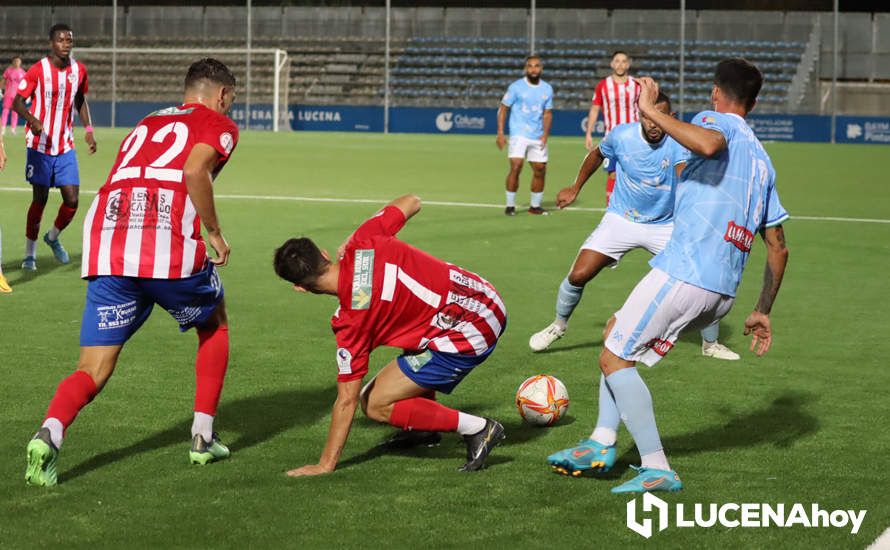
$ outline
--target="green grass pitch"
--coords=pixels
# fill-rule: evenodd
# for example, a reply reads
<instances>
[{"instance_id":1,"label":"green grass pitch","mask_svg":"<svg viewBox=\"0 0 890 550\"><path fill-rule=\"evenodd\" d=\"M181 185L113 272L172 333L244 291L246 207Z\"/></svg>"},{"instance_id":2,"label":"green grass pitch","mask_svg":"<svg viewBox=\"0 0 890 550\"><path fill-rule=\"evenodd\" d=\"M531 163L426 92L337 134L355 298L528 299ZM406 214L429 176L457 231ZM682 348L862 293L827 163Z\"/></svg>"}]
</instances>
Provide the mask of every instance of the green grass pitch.
<instances>
[{"instance_id":1,"label":"green grass pitch","mask_svg":"<svg viewBox=\"0 0 890 550\"><path fill-rule=\"evenodd\" d=\"M597 365L603 324L647 270L648 254L639 250L589 284L566 337L536 356L527 347L528 336L552 321L556 289L580 244L602 216L596 211L561 211L547 217L501 215L503 186L507 163L491 137L290 133L247 133L215 186L222 227L232 246L231 264L222 270L231 320L231 362L216 427L233 452L231 460L201 468L187 465L196 336L178 332L174 321L160 309L126 346L112 381L70 428L59 459L61 485L48 490L24 486L25 444L39 425L55 386L75 367L85 285L79 278L81 221L95 191L104 181L124 131L99 130L99 153L88 157L78 134L83 191L80 213L63 237L73 264L59 267L41 242L36 276L20 272L25 212L30 199L23 176L24 151L18 138L6 137L10 165L0 175L0 225L3 231L3 267L15 290L0 297L0 406L0 546L13 548L36 544L73 546L367 548L400 547L629 547L648 543L625 527L626 498L608 493L638 459L626 430L619 435L620 466L607 479L572 479L551 474L544 457L587 436L595 420ZM759 293L764 255L763 244L756 244L735 305L722 324L722 340L743 354L741 362L727 363L700 357L698 335L688 333L657 368L644 370L668 455L687 488L664 499L686 503L818 503L824 509L868 509L860 534L833 528L669 528L647 541L660 547L865 547L890 525L887 467L890 432L887 304L890 293L890 223L809 219L804 216L890 220L890 150L879 146L766 144L776 166L781 197L793 218L785 225L791 260L773 316L775 335L772 351L759 360L749 351L741 328ZM288 479L284 470L317 461L325 439L335 388L335 344L328 324L336 300L295 294L271 269L272 250L291 235L310 235L330 251L381 203L411 191L428 201L475 202L478 206L428 205L400 234L404 240L485 276L504 294L511 325L492 358L470 375L445 404L502 419L509 438L492 454L487 471L458 474L465 450L454 435L437 448L379 456L370 450L392 430L358 416L337 472L312 479ZM513 405L514 390L525 377L550 373L564 380L572 399L568 418L549 430L523 426ZM581 139L554 138L544 206L571 180L583 155ZM602 207L604 177L595 174L577 206ZM380 348L372 357L372 371L392 359L398 351ZM370 202L312 202L268 197L366 199ZM44 219L44 231L53 218L60 199L54 191ZM527 202L530 172L525 169L519 199Z\"/></svg>"}]
</instances>

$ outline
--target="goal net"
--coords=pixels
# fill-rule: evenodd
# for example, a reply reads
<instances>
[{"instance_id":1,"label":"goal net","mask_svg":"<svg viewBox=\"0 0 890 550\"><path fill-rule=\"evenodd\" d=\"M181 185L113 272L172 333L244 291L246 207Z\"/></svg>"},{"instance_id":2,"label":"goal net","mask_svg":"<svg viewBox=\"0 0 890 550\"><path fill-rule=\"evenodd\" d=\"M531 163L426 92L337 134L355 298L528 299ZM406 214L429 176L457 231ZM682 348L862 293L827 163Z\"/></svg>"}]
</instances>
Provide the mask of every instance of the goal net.
<instances>
[{"instance_id":1,"label":"goal net","mask_svg":"<svg viewBox=\"0 0 890 550\"><path fill-rule=\"evenodd\" d=\"M181 102L184 77L190 64L203 57L212 57L226 64L235 75L237 84L235 104L230 115L242 128L278 131L290 130L288 102L289 98L290 60L286 51L278 49L191 48L76 48L72 55L85 64L89 73L89 99L111 102L111 118L113 127L122 123L128 110L144 108L149 104L164 103L168 104Z\"/></svg>"}]
</instances>

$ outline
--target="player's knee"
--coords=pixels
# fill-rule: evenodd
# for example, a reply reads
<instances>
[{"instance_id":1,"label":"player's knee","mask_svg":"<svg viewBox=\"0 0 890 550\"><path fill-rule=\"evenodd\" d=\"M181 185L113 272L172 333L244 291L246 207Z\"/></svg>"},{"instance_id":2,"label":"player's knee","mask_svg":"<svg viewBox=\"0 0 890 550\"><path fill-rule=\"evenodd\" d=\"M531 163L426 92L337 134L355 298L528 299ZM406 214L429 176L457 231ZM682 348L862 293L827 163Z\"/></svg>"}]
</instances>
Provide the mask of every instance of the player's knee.
<instances>
[{"instance_id":1,"label":"player's knee","mask_svg":"<svg viewBox=\"0 0 890 550\"><path fill-rule=\"evenodd\" d=\"M585 266L580 267L573 267L568 276L568 280L571 285L578 287L584 287L593 277L592 269Z\"/></svg>"},{"instance_id":2,"label":"player's knee","mask_svg":"<svg viewBox=\"0 0 890 550\"><path fill-rule=\"evenodd\" d=\"M392 409L392 404L388 403L384 403L378 400L373 399L369 399L363 408L366 417L377 422L388 422Z\"/></svg>"},{"instance_id":3,"label":"player's knee","mask_svg":"<svg viewBox=\"0 0 890 550\"><path fill-rule=\"evenodd\" d=\"M78 197L74 196L76 197L63 198L63 204L67 207L71 209L76 210L79 204Z\"/></svg>"},{"instance_id":4,"label":"player's knee","mask_svg":"<svg viewBox=\"0 0 890 550\"><path fill-rule=\"evenodd\" d=\"M544 177L546 174L546 165L544 164L533 164L532 167L534 171L535 176L540 177Z\"/></svg>"}]
</instances>

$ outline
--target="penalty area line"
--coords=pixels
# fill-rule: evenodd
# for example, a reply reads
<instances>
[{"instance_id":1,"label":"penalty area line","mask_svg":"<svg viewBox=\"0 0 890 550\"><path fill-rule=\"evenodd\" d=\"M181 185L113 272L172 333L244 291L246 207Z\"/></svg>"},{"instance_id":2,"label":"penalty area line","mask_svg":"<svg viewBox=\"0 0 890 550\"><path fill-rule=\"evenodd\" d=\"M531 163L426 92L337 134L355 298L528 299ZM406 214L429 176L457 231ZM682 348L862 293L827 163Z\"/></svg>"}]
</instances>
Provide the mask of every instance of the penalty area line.
<instances>
[{"instance_id":1,"label":"penalty area line","mask_svg":"<svg viewBox=\"0 0 890 550\"><path fill-rule=\"evenodd\" d=\"M250 200L304 202L355 204L368 204L383 205L387 200L356 198L318 197L266 195L216 194L215 198L223 200ZM790 220L839 222L856 223L890 224L890 219L860 218L828 216L816 216L792 215ZM488 203L447 201L424 200L423 204L432 206L503 209L505 205ZM578 207L567 207L564 211L577 212L605 212L606 208ZM0 192L31 192L31 188L0 186ZM83 194L95 194L97 191L82 191Z\"/></svg>"}]
</instances>

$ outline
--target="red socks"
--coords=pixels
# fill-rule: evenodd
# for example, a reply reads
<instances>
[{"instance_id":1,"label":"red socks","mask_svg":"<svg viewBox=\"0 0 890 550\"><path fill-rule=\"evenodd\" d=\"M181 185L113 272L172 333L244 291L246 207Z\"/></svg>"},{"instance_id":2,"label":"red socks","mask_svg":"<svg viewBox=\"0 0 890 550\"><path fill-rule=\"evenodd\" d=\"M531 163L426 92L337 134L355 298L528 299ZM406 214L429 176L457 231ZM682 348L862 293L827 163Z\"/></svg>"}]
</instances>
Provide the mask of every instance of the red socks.
<instances>
[{"instance_id":1,"label":"red socks","mask_svg":"<svg viewBox=\"0 0 890 550\"><path fill-rule=\"evenodd\" d=\"M93 399L97 393L97 388L91 376L83 371L75 371L60 383L49 405L46 418L56 418L61 422L64 428L68 427L74 420L81 409Z\"/></svg>"},{"instance_id":2,"label":"red socks","mask_svg":"<svg viewBox=\"0 0 890 550\"><path fill-rule=\"evenodd\" d=\"M615 186L616 180L616 174L617 173L613 172L608 174L606 185L606 206L608 206L609 202Z\"/></svg>"},{"instance_id":3,"label":"red socks","mask_svg":"<svg viewBox=\"0 0 890 550\"><path fill-rule=\"evenodd\" d=\"M389 424L405 430L412 430L446 432L456 431L458 427L459 412L428 399L418 397L402 400L395 403L390 417Z\"/></svg>"},{"instance_id":4,"label":"red socks","mask_svg":"<svg viewBox=\"0 0 890 550\"><path fill-rule=\"evenodd\" d=\"M215 416L223 385L225 375L227 370L229 353L229 335L227 326L221 326L212 331L198 330L199 344L196 361L196 387L194 411L203 413L211 416Z\"/></svg>"},{"instance_id":5,"label":"red socks","mask_svg":"<svg viewBox=\"0 0 890 550\"><path fill-rule=\"evenodd\" d=\"M71 208L64 204L61 204L56 218L54 222L54 227L60 231L64 230L69 225L77 211L77 208ZM35 235L39 231L35 230ZM39 226L39 218L37 222Z\"/></svg>"},{"instance_id":6,"label":"red socks","mask_svg":"<svg viewBox=\"0 0 890 550\"><path fill-rule=\"evenodd\" d=\"M45 205L44 203L32 202L27 213L26 234L27 239L34 241L38 240L39 229Z\"/></svg>"}]
</instances>

